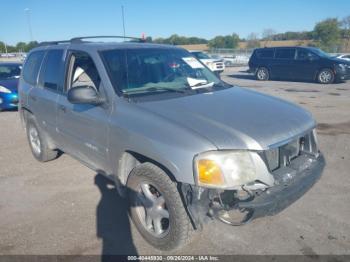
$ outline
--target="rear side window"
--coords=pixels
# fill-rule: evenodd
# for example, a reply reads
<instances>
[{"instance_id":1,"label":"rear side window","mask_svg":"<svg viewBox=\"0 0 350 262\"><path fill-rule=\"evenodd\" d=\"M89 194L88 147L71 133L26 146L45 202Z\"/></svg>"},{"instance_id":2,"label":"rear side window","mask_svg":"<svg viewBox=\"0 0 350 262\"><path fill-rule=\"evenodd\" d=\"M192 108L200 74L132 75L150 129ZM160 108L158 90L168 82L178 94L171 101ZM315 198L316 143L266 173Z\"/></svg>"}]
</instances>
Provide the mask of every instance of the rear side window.
<instances>
[{"instance_id":1,"label":"rear side window","mask_svg":"<svg viewBox=\"0 0 350 262\"><path fill-rule=\"evenodd\" d=\"M268 49L264 50L258 50L256 51L256 55L259 59L260 58L264 59L273 58L274 54L274 49Z\"/></svg>"},{"instance_id":2,"label":"rear side window","mask_svg":"<svg viewBox=\"0 0 350 262\"><path fill-rule=\"evenodd\" d=\"M61 92L62 90L63 84L62 86L63 72L64 65L63 62L64 61L63 54L63 50L50 50L47 54L44 61L42 68L42 71L40 79L40 84L46 88L56 91L57 91Z\"/></svg>"},{"instance_id":3,"label":"rear side window","mask_svg":"<svg viewBox=\"0 0 350 262\"><path fill-rule=\"evenodd\" d=\"M294 59L295 55L295 49L291 49L289 48L287 49L277 49L275 53L275 58L278 59Z\"/></svg>"},{"instance_id":4,"label":"rear side window","mask_svg":"<svg viewBox=\"0 0 350 262\"><path fill-rule=\"evenodd\" d=\"M23 77L24 81L32 85L35 85L37 81L37 78L40 67L41 64L44 56L44 51L38 51L31 53L28 57L23 69Z\"/></svg>"}]
</instances>

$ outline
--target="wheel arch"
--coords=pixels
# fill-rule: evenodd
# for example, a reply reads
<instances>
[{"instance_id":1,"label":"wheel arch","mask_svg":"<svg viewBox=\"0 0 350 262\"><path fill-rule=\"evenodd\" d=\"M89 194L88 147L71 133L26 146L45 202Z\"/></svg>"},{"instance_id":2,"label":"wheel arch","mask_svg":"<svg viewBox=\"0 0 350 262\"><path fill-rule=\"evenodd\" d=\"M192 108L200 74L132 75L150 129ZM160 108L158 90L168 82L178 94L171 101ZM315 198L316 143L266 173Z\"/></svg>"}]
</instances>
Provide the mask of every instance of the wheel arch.
<instances>
[{"instance_id":1,"label":"wheel arch","mask_svg":"<svg viewBox=\"0 0 350 262\"><path fill-rule=\"evenodd\" d=\"M166 166L155 160L149 157L137 152L129 150L125 150L123 154L119 161L118 166L117 173L115 176L116 182L120 184L121 186L125 186L127 182L127 180L132 170L139 165L143 163L147 162L151 163L156 166L163 170L169 177L172 181L177 182L178 182L172 172Z\"/></svg>"}]
</instances>

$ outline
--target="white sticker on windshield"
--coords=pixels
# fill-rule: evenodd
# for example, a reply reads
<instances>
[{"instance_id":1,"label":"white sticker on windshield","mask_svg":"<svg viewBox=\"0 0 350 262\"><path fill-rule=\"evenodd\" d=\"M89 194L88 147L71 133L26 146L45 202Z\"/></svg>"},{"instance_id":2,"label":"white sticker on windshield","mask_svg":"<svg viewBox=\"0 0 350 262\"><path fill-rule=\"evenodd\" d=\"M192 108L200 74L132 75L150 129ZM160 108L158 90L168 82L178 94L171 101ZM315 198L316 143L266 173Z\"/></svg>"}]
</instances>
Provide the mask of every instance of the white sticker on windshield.
<instances>
[{"instance_id":1,"label":"white sticker on windshield","mask_svg":"<svg viewBox=\"0 0 350 262\"><path fill-rule=\"evenodd\" d=\"M183 58L182 58L186 63L194 69L203 68L205 67L197 60L193 57L185 57Z\"/></svg>"}]
</instances>

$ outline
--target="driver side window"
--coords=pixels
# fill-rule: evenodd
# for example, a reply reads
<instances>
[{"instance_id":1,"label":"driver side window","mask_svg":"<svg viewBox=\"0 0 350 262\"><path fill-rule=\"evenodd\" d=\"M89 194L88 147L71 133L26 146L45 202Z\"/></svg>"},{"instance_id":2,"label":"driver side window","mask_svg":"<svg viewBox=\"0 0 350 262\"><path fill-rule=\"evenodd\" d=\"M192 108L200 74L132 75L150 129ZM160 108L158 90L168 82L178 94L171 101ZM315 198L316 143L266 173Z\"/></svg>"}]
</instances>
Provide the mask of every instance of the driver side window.
<instances>
[{"instance_id":1,"label":"driver side window","mask_svg":"<svg viewBox=\"0 0 350 262\"><path fill-rule=\"evenodd\" d=\"M297 60L316 60L318 57L316 55L309 51L301 49L299 49L297 55Z\"/></svg>"},{"instance_id":2,"label":"driver side window","mask_svg":"<svg viewBox=\"0 0 350 262\"><path fill-rule=\"evenodd\" d=\"M87 53L78 51L72 53L70 58L69 67L69 72L67 82L67 88L66 86L67 92L71 87L85 86L89 88L93 88L97 91L99 91L101 80L100 76L94 63L91 57Z\"/></svg>"}]
</instances>

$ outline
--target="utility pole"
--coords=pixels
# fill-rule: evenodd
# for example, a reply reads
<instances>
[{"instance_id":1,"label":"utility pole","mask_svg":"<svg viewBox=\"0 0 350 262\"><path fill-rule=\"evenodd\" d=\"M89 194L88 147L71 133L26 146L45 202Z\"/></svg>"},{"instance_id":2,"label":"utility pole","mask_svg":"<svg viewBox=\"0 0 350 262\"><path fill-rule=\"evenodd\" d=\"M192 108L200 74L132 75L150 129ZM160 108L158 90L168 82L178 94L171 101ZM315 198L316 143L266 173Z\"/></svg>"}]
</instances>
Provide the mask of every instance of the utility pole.
<instances>
[{"instance_id":1,"label":"utility pole","mask_svg":"<svg viewBox=\"0 0 350 262\"><path fill-rule=\"evenodd\" d=\"M31 22L30 14L30 10L31 9L28 8L24 9L24 10L26 14L27 21L29 32L30 37L30 41L33 41L33 36Z\"/></svg>"},{"instance_id":2,"label":"utility pole","mask_svg":"<svg viewBox=\"0 0 350 262\"><path fill-rule=\"evenodd\" d=\"M7 46L5 42L4 43L5 51L6 57L8 57Z\"/></svg>"},{"instance_id":3,"label":"utility pole","mask_svg":"<svg viewBox=\"0 0 350 262\"><path fill-rule=\"evenodd\" d=\"M124 42L125 40L125 35L126 37L125 30L125 24L124 11L124 7L122 4L121 8L122 14L122 18L123 30Z\"/></svg>"}]
</instances>

